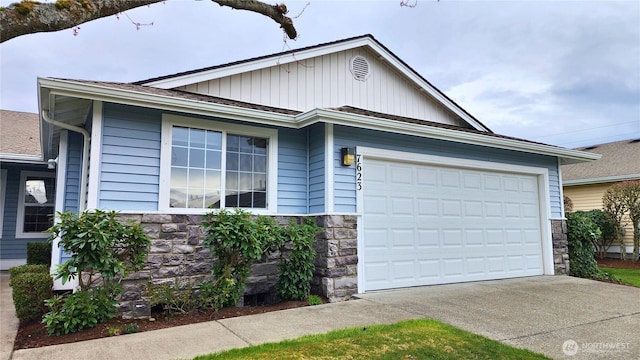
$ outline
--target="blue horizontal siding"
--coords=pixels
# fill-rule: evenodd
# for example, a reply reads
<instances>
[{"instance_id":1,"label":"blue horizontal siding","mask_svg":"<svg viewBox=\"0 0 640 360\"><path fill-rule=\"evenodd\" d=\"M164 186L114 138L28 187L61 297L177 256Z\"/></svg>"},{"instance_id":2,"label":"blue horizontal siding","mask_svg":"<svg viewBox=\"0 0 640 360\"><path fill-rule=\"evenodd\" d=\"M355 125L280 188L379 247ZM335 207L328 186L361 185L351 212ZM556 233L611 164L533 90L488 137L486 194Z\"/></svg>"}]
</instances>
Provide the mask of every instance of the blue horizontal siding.
<instances>
[{"instance_id":1,"label":"blue horizontal siding","mask_svg":"<svg viewBox=\"0 0 640 360\"><path fill-rule=\"evenodd\" d=\"M34 171L56 173L53 171L47 170L45 166L24 165L7 163L1 163L0 168L7 170L6 184L2 183L5 193L2 227L2 237L0 240L0 259L7 260L22 260L26 259L26 244L29 242L42 242L47 240L49 234L44 234L38 238L16 238L16 228L17 224L22 222L17 217L19 197L20 176L22 171Z\"/></svg>"},{"instance_id":2,"label":"blue horizontal siding","mask_svg":"<svg viewBox=\"0 0 640 360\"><path fill-rule=\"evenodd\" d=\"M339 164L339 148L360 146L456 158L526 166L541 167L548 169L552 217L561 217L560 181L558 176L557 161L555 157L505 150L490 148L479 146L398 134L387 133L379 131L362 129L344 126L334 126L334 133L334 186L335 212L356 212L355 166L344 167Z\"/></svg>"},{"instance_id":3,"label":"blue horizontal siding","mask_svg":"<svg viewBox=\"0 0 640 360\"><path fill-rule=\"evenodd\" d=\"M313 124L309 130L309 176L309 213L321 213L325 211L325 170L324 157L325 153L324 149L325 143L325 124Z\"/></svg>"},{"instance_id":4,"label":"blue horizontal siding","mask_svg":"<svg viewBox=\"0 0 640 360\"><path fill-rule=\"evenodd\" d=\"M308 201L307 197L308 193L307 157L306 130L278 129L278 136L278 212L290 214L303 214L307 212L308 206Z\"/></svg>"},{"instance_id":5,"label":"blue horizontal siding","mask_svg":"<svg viewBox=\"0 0 640 360\"><path fill-rule=\"evenodd\" d=\"M101 158L100 162L99 207L104 209L117 210L139 210L152 211L158 209L159 193L161 118L162 114L160 111L115 104L105 104L103 110Z\"/></svg>"}]
</instances>

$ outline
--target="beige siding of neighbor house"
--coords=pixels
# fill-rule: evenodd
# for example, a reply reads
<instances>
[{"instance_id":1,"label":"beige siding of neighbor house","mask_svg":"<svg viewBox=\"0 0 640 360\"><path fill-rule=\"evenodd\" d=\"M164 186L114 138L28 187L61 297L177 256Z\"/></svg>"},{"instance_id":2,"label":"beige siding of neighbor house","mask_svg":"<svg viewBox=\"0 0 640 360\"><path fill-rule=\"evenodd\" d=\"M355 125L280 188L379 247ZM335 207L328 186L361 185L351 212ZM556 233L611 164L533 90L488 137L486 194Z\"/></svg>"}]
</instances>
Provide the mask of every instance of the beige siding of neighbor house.
<instances>
[{"instance_id":1,"label":"beige siding of neighbor house","mask_svg":"<svg viewBox=\"0 0 640 360\"><path fill-rule=\"evenodd\" d=\"M573 211L586 211L596 209L602 209L603 207L602 198L608 187L614 183L606 183L604 184L581 185L571 186L565 186L563 189L564 195L569 197L572 201L573 205ZM625 245L629 246L633 246L633 226L629 223L625 228L626 234L625 232L624 241Z\"/></svg>"},{"instance_id":2,"label":"beige siding of neighbor house","mask_svg":"<svg viewBox=\"0 0 640 360\"><path fill-rule=\"evenodd\" d=\"M318 108L330 108L348 105L373 111L455 125L465 125L456 116L414 85L405 77L386 63L380 60L377 55L365 48L357 48L339 52L215 79L175 88L181 90L294 110L306 111ZM369 64L370 74L364 81L356 80L350 70L350 62L353 57L359 55L365 57Z\"/></svg>"}]
</instances>

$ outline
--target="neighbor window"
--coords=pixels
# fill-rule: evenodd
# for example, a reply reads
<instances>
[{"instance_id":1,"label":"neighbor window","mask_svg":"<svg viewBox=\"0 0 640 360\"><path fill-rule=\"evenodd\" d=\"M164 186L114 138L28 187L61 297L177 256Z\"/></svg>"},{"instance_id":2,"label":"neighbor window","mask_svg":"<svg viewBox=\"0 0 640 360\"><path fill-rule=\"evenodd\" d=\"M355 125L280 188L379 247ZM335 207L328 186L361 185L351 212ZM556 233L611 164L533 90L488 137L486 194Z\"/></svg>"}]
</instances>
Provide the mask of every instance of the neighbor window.
<instances>
[{"instance_id":1,"label":"neighbor window","mask_svg":"<svg viewBox=\"0 0 640 360\"><path fill-rule=\"evenodd\" d=\"M204 209L233 208L268 209L268 190L270 143L272 136L256 135L263 129L215 123L220 126L212 128L203 128L173 123L164 128L170 132L170 166L165 165L169 170L163 174L169 177L168 192L168 207L175 209ZM248 128L252 133L242 132ZM266 131L271 134L271 130Z\"/></svg>"},{"instance_id":2,"label":"neighbor window","mask_svg":"<svg viewBox=\"0 0 640 360\"><path fill-rule=\"evenodd\" d=\"M18 217L16 225L16 237L21 238L40 238L47 237L46 230L53 225L53 220L55 209L55 181L54 174L34 172L22 172L20 186L19 194Z\"/></svg>"}]
</instances>

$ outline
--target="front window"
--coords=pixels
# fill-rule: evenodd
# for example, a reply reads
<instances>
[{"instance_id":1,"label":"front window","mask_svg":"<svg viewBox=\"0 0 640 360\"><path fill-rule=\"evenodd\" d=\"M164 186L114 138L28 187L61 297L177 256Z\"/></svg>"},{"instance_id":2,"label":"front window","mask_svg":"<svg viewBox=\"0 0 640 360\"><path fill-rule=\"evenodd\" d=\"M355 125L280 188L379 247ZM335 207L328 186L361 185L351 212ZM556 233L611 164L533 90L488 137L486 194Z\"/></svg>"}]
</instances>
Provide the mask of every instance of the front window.
<instances>
[{"instance_id":1,"label":"front window","mask_svg":"<svg viewBox=\"0 0 640 360\"><path fill-rule=\"evenodd\" d=\"M268 196L269 154L270 140L269 136L257 136L236 131L232 128L223 130L198 128L171 124L169 191L168 207L172 208L195 209L222 208L238 208L266 209L268 205Z\"/></svg>"},{"instance_id":2,"label":"front window","mask_svg":"<svg viewBox=\"0 0 640 360\"><path fill-rule=\"evenodd\" d=\"M20 192L19 194L20 198L18 212L18 219L16 233L16 237L46 237L45 231L53 225L53 220L55 209L55 179L53 174L24 172L21 175Z\"/></svg>"}]
</instances>

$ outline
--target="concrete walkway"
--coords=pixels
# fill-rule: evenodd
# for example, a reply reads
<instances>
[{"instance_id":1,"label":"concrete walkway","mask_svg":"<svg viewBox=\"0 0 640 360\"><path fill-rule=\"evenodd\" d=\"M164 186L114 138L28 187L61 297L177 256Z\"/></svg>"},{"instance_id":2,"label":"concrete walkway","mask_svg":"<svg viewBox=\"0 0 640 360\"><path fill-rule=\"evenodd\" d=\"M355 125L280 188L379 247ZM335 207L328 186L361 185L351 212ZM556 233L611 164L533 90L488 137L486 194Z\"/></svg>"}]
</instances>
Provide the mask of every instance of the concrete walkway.
<instances>
[{"instance_id":1,"label":"concrete walkway","mask_svg":"<svg viewBox=\"0 0 640 360\"><path fill-rule=\"evenodd\" d=\"M560 359L640 359L640 346L637 335L640 324L640 289L563 276L542 276L527 278L423 287L362 294L360 299L347 302L300 308L107 338L76 343L15 351L11 356L12 360L61 359L159 359L192 358L197 355L256 344L294 338L304 335L322 333L336 329L428 317L437 319L476 333L519 347L526 348ZM2 338L9 337L12 329L4 326L5 301L3 297Z\"/></svg>"},{"instance_id":2,"label":"concrete walkway","mask_svg":"<svg viewBox=\"0 0 640 360\"><path fill-rule=\"evenodd\" d=\"M8 272L1 271L0 274L0 360L7 360L11 358L12 351L19 324L19 322L16 316L12 298L11 288L9 286L9 276Z\"/></svg>"}]
</instances>

